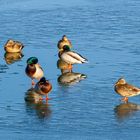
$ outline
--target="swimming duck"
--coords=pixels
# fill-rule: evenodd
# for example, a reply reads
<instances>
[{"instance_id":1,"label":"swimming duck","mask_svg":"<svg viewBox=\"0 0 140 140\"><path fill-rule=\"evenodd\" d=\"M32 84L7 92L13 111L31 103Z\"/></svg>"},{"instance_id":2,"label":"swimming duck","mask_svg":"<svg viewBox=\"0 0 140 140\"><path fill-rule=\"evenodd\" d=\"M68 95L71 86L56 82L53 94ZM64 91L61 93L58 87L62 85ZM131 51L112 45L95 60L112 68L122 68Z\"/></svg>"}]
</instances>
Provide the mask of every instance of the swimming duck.
<instances>
[{"instance_id":1,"label":"swimming duck","mask_svg":"<svg viewBox=\"0 0 140 140\"><path fill-rule=\"evenodd\" d=\"M71 49L72 47L72 45L70 41L66 36L67 35L63 35L61 40L59 41L57 45L58 49L63 49L63 46L66 45L70 46Z\"/></svg>"},{"instance_id":2,"label":"swimming duck","mask_svg":"<svg viewBox=\"0 0 140 140\"><path fill-rule=\"evenodd\" d=\"M122 99L120 99L126 103L128 102L128 97L135 96L140 94L140 88L138 88L134 86L127 83L124 78L120 78L115 84L115 88L114 86L116 92L122 96L124 97Z\"/></svg>"},{"instance_id":3,"label":"swimming duck","mask_svg":"<svg viewBox=\"0 0 140 140\"><path fill-rule=\"evenodd\" d=\"M35 91L41 95L45 95L46 96L46 100L50 99L48 97L48 93L52 90L52 86L50 82L48 80L47 81L45 77L42 77L38 83L37 81L37 84L35 86Z\"/></svg>"},{"instance_id":4,"label":"swimming duck","mask_svg":"<svg viewBox=\"0 0 140 140\"><path fill-rule=\"evenodd\" d=\"M30 57L27 61L27 65L25 71L28 76L32 79L32 85L36 85L35 84L33 80L34 79L40 80L43 76L44 74L43 70L39 64L38 63L38 59L35 57Z\"/></svg>"},{"instance_id":5,"label":"swimming duck","mask_svg":"<svg viewBox=\"0 0 140 140\"><path fill-rule=\"evenodd\" d=\"M64 73L58 77L58 82L63 85L74 85L74 84L79 82L87 77L85 74L71 72L67 72L65 73Z\"/></svg>"},{"instance_id":6,"label":"swimming duck","mask_svg":"<svg viewBox=\"0 0 140 140\"><path fill-rule=\"evenodd\" d=\"M10 53L17 52L21 52L21 51L23 48L24 47L22 43L18 41L16 41L9 39L11 40L8 40L4 46L4 48L6 52L12 52Z\"/></svg>"},{"instance_id":7,"label":"swimming duck","mask_svg":"<svg viewBox=\"0 0 140 140\"><path fill-rule=\"evenodd\" d=\"M87 59L83 57L79 54L73 51L71 51L69 46L68 45L64 45L63 48L63 50L59 51L59 54L58 54L60 58L61 59L66 62L66 63L71 64L71 68L72 68L72 64L78 64L79 62L79 64L83 63L87 63L89 61Z\"/></svg>"}]
</instances>

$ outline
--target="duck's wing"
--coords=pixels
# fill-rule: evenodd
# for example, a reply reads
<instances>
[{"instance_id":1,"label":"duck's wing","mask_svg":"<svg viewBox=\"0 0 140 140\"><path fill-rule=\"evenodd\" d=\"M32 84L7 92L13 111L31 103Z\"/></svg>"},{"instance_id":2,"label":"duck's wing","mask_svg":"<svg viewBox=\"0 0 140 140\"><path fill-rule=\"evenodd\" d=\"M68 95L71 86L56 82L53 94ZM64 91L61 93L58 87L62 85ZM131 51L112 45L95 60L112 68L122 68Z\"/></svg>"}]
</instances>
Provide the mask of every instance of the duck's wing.
<instances>
[{"instance_id":1,"label":"duck's wing","mask_svg":"<svg viewBox=\"0 0 140 140\"><path fill-rule=\"evenodd\" d=\"M75 59L81 62L81 63L85 63L89 61L88 60L79 54L73 51L69 51L66 53Z\"/></svg>"},{"instance_id":2,"label":"duck's wing","mask_svg":"<svg viewBox=\"0 0 140 140\"><path fill-rule=\"evenodd\" d=\"M117 89L122 93L123 96L129 96L127 97L131 96L135 96L139 94L140 94L140 89L132 85L126 84L121 86Z\"/></svg>"},{"instance_id":3,"label":"duck's wing","mask_svg":"<svg viewBox=\"0 0 140 140\"><path fill-rule=\"evenodd\" d=\"M74 64L78 63L81 64L82 62L82 61L78 59L71 54L67 52L66 52L62 53L62 55L60 57L62 60L69 64Z\"/></svg>"}]
</instances>

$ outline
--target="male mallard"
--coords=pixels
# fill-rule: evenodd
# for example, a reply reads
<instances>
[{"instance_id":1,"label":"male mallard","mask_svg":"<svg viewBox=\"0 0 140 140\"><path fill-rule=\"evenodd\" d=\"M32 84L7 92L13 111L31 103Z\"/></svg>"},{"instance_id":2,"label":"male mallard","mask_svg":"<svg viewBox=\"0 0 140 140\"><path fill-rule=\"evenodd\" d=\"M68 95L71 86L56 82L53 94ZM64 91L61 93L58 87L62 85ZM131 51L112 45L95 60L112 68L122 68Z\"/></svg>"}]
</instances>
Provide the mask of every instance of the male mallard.
<instances>
[{"instance_id":1,"label":"male mallard","mask_svg":"<svg viewBox=\"0 0 140 140\"><path fill-rule=\"evenodd\" d=\"M68 45L64 45L63 48L63 50L59 51L59 57L64 61L69 64L71 64L71 68L72 66L72 64L77 64L77 63L81 64L82 63L86 63L87 61L87 59L83 57L79 54L73 51L71 51L69 46Z\"/></svg>"},{"instance_id":2,"label":"male mallard","mask_svg":"<svg viewBox=\"0 0 140 140\"><path fill-rule=\"evenodd\" d=\"M66 45L70 46L71 49L72 45L70 41L66 36L67 35L63 35L62 39L58 42L57 46L59 49L63 49L63 46Z\"/></svg>"},{"instance_id":3,"label":"male mallard","mask_svg":"<svg viewBox=\"0 0 140 140\"><path fill-rule=\"evenodd\" d=\"M127 102L128 102L128 97L135 96L140 94L140 88L138 88L132 85L128 84L125 80L126 79L120 78L116 83L114 89L115 87L115 91L122 96L123 96L122 101Z\"/></svg>"},{"instance_id":4,"label":"male mallard","mask_svg":"<svg viewBox=\"0 0 140 140\"><path fill-rule=\"evenodd\" d=\"M33 80L34 79L35 79L39 80L43 77L44 73L42 69L38 63L38 59L35 57L30 57L27 61L27 65L25 71L28 76L32 79L32 85L34 85L35 84Z\"/></svg>"},{"instance_id":5,"label":"male mallard","mask_svg":"<svg viewBox=\"0 0 140 140\"><path fill-rule=\"evenodd\" d=\"M52 86L50 82L48 80L47 81L45 77L42 77L38 83L37 81L37 84L35 86L35 91L40 94L43 95L47 96L46 97L46 100L50 99L48 97L48 93L52 90Z\"/></svg>"},{"instance_id":6,"label":"male mallard","mask_svg":"<svg viewBox=\"0 0 140 140\"><path fill-rule=\"evenodd\" d=\"M21 51L23 48L24 47L23 44L18 41L16 41L9 39L11 40L8 40L4 46L5 51L8 52L13 52L11 53L16 52L21 52Z\"/></svg>"}]
</instances>

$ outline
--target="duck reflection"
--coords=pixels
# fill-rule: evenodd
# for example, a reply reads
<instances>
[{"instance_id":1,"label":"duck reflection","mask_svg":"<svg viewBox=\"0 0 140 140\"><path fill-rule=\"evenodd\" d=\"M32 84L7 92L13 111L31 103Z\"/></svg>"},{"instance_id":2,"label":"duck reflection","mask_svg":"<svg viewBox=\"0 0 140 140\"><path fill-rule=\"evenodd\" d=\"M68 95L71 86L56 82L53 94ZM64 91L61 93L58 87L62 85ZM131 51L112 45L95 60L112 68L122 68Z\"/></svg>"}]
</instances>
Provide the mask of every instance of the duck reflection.
<instances>
[{"instance_id":1,"label":"duck reflection","mask_svg":"<svg viewBox=\"0 0 140 140\"><path fill-rule=\"evenodd\" d=\"M6 52L4 55L4 58L7 64L11 64L22 59L23 55L24 56L21 52L15 53Z\"/></svg>"},{"instance_id":2,"label":"duck reflection","mask_svg":"<svg viewBox=\"0 0 140 140\"><path fill-rule=\"evenodd\" d=\"M57 62L57 66L61 71L61 75L57 78L59 79L57 79L59 84L66 85L66 86L73 85L79 82L87 77L85 74L77 73L71 71L73 70L69 68L69 64L68 64L62 60L60 58Z\"/></svg>"},{"instance_id":3,"label":"duck reflection","mask_svg":"<svg viewBox=\"0 0 140 140\"><path fill-rule=\"evenodd\" d=\"M34 109L36 113L36 115L37 115L39 119L48 118L50 117L51 113L51 112L48 102L43 100L41 95L38 94L34 89L35 88L32 88L28 90L25 96L26 106L27 110L30 110L32 112Z\"/></svg>"},{"instance_id":4,"label":"duck reflection","mask_svg":"<svg viewBox=\"0 0 140 140\"><path fill-rule=\"evenodd\" d=\"M140 105L133 103L127 102L129 103L121 103L121 104L116 106L114 110L117 118L120 122L121 121L129 117L133 116L136 112L137 111L139 111L140 109Z\"/></svg>"}]
</instances>

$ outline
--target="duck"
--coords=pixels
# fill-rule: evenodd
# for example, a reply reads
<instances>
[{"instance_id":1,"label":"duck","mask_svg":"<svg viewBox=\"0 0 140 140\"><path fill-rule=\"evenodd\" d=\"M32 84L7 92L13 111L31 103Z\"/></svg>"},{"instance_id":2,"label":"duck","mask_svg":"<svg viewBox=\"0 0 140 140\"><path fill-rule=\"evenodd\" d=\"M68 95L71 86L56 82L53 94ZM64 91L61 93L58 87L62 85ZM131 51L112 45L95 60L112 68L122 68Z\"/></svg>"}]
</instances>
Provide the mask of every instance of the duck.
<instances>
[{"instance_id":1,"label":"duck","mask_svg":"<svg viewBox=\"0 0 140 140\"><path fill-rule=\"evenodd\" d=\"M59 40L57 46L59 50L63 49L64 44L65 45L69 45L71 49L72 47L71 41L66 37L68 36L64 35L63 35L61 40Z\"/></svg>"},{"instance_id":2,"label":"duck","mask_svg":"<svg viewBox=\"0 0 140 140\"><path fill-rule=\"evenodd\" d=\"M88 61L88 60L76 52L70 50L70 47L68 45L64 45L63 48L63 50L59 51L58 55L60 59L61 59L65 62L71 65L71 69L72 69L72 65L74 64L78 64L87 63Z\"/></svg>"},{"instance_id":3,"label":"duck","mask_svg":"<svg viewBox=\"0 0 140 140\"><path fill-rule=\"evenodd\" d=\"M24 47L24 46L21 42L10 39L9 39L4 46L4 50L7 52L14 53L21 52Z\"/></svg>"},{"instance_id":4,"label":"duck","mask_svg":"<svg viewBox=\"0 0 140 140\"><path fill-rule=\"evenodd\" d=\"M58 78L58 83L62 84L63 85L70 86L68 85L73 85L81 81L82 80L84 80L87 76L84 74L73 72L68 72L61 74Z\"/></svg>"},{"instance_id":5,"label":"duck","mask_svg":"<svg viewBox=\"0 0 140 140\"><path fill-rule=\"evenodd\" d=\"M140 88L134 86L126 82L127 81L123 78L120 78L115 84L114 88L116 92L122 96L124 97L120 100L126 103L128 103L128 97L136 96L140 94Z\"/></svg>"},{"instance_id":6,"label":"duck","mask_svg":"<svg viewBox=\"0 0 140 140\"><path fill-rule=\"evenodd\" d=\"M41 95L42 95L46 96L46 100L49 100L48 95L48 93L52 90L52 86L50 82L47 80L45 79L47 78L43 77L40 79L41 80L37 82L35 86L35 91Z\"/></svg>"},{"instance_id":7,"label":"duck","mask_svg":"<svg viewBox=\"0 0 140 140\"><path fill-rule=\"evenodd\" d=\"M43 69L42 68L38 63L38 59L35 57L31 57L27 59L27 65L25 71L25 72L27 75L28 76L32 79L32 85L35 85L34 79L37 79L39 81L44 75Z\"/></svg>"}]
</instances>

